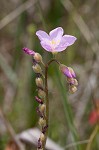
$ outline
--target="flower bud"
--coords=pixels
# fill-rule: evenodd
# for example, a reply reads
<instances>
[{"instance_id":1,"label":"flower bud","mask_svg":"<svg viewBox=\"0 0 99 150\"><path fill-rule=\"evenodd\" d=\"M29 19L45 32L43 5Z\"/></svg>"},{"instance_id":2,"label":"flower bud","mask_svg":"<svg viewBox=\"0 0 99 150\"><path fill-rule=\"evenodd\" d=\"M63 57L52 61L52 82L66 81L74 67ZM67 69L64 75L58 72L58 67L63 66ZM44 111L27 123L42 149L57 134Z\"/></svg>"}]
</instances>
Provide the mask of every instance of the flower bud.
<instances>
[{"instance_id":1,"label":"flower bud","mask_svg":"<svg viewBox=\"0 0 99 150\"><path fill-rule=\"evenodd\" d=\"M76 76L75 72L74 71L71 67L68 67L63 64L60 64L59 70L60 68L60 70L66 77L71 78L75 78Z\"/></svg>"},{"instance_id":2,"label":"flower bud","mask_svg":"<svg viewBox=\"0 0 99 150\"><path fill-rule=\"evenodd\" d=\"M71 67L68 67L69 70L72 75L73 78L76 78L76 75L74 71Z\"/></svg>"},{"instance_id":3,"label":"flower bud","mask_svg":"<svg viewBox=\"0 0 99 150\"><path fill-rule=\"evenodd\" d=\"M59 70L60 68L60 70L66 77L71 78L72 78L72 75L68 68L68 67L63 64L60 64Z\"/></svg>"},{"instance_id":4,"label":"flower bud","mask_svg":"<svg viewBox=\"0 0 99 150\"><path fill-rule=\"evenodd\" d=\"M67 76L67 82L70 84L74 85L75 81L75 79L73 78L68 78Z\"/></svg>"},{"instance_id":5,"label":"flower bud","mask_svg":"<svg viewBox=\"0 0 99 150\"><path fill-rule=\"evenodd\" d=\"M67 78L67 82L70 84L77 86L78 86L78 81L76 79L72 78Z\"/></svg>"},{"instance_id":6,"label":"flower bud","mask_svg":"<svg viewBox=\"0 0 99 150\"><path fill-rule=\"evenodd\" d=\"M42 87L43 89L43 82L42 78L36 78L36 81L35 79L37 87Z\"/></svg>"},{"instance_id":7,"label":"flower bud","mask_svg":"<svg viewBox=\"0 0 99 150\"><path fill-rule=\"evenodd\" d=\"M74 80L74 85L77 86L78 86L78 82L75 78Z\"/></svg>"},{"instance_id":8,"label":"flower bud","mask_svg":"<svg viewBox=\"0 0 99 150\"><path fill-rule=\"evenodd\" d=\"M46 125L46 120L42 118L40 118L39 120L39 124L42 128L43 127Z\"/></svg>"},{"instance_id":9,"label":"flower bud","mask_svg":"<svg viewBox=\"0 0 99 150\"><path fill-rule=\"evenodd\" d=\"M35 97L36 100L39 104L43 104L43 99L41 99L36 96Z\"/></svg>"},{"instance_id":10,"label":"flower bud","mask_svg":"<svg viewBox=\"0 0 99 150\"><path fill-rule=\"evenodd\" d=\"M43 90L39 89L38 91L38 95L40 98L44 98L45 96L45 92Z\"/></svg>"},{"instance_id":11,"label":"flower bud","mask_svg":"<svg viewBox=\"0 0 99 150\"><path fill-rule=\"evenodd\" d=\"M72 94L76 92L77 91L77 87L75 86L71 86L70 85L69 90Z\"/></svg>"},{"instance_id":12,"label":"flower bud","mask_svg":"<svg viewBox=\"0 0 99 150\"><path fill-rule=\"evenodd\" d=\"M33 55L34 57L35 53L34 51L29 49L29 48L24 47L23 50L25 53L29 55Z\"/></svg>"},{"instance_id":13,"label":"flower bud","mask_svg":"<svg viewBox=\"0 0 99 150\"><path fill-rule=\"evenodd\" d=\"M42 133L41 132L40 139L42 142L45 140L45 135Z\"/></svg>"},{"instance_id":14,"label":"flower bud","mask_svg":"<svg viewBox=\"0 0 99 150\"><path fill-rule=\"evenodd\" d=\"M35 65L32 66L32 67L35 73L42 73L42 71L41 67L37 64Z\"/></svg>"},{"instance_id":15,"label":"flower bud","mask_svg":"<svg viewBox=\"0 0 99 150\"><path fill-rule=\"evenodd\" d=\"M41 107L39 108L42 113L44 113L45 109L46 111L46 106L47 105L43 104L39 106Z\"/></svg>"},{"instance_id":16,"label":"flower bud","mask_svg":"<svg viewBox=\"0 0 99 150\"><path fill-rule=\"evenodd\" d=\"M34 56L34 60L35 58L36 62L42 62L42 57L39 53L35 53Z\"/></svg>"}]
</instances>

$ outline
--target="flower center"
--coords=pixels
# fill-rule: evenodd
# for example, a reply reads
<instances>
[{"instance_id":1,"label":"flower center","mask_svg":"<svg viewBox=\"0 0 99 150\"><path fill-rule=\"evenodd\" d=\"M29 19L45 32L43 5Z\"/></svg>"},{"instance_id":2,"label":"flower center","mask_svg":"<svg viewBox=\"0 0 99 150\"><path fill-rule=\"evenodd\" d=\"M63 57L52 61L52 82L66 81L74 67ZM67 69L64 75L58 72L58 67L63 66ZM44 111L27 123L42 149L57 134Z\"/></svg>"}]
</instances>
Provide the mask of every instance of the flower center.
<instances>
[{"instance_id":1,"label":"flower center","mask_svg":"<svg viewBox=\"0 0 99 150\"><path fill-rule=\"evenodd\" d=\"M53 54L55 52L56 54L55 49L59 44L60 42L60 40L59 40L54 39L50 41L50 42L52 49Z\"/></svg>"},{"instance_id":2,"label":"flower center","mask_svg":"<svg viewBox=\"0 0 99 150\"><path fill-rule=\"evenodd\" d=\"M52 40L51 43L53 45L59 44L60 42L60 40L55 41L57 40Z\"/></svg>"},{"instance_id":3,"label":"flower center","mask_svg":"<svg viewBox=\"0 0 99 150\"><path fill-rule=\"evenodd\" d=\"M57 43L55 42L57 41L53 40L51 41L52 45L55 45Z\"/></svg>"}]
</instances>

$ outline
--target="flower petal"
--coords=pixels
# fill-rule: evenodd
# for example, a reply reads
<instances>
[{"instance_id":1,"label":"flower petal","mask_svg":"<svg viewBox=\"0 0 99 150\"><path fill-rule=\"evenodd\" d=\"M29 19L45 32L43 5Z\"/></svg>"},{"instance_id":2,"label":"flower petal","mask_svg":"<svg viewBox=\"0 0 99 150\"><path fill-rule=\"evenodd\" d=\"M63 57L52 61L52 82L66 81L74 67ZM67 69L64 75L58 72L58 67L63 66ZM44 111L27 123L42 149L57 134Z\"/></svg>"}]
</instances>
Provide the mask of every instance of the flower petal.
<instances>
[{"instance_id":1,"label":"flower petal","mask_svg":"<svg viewBox=\"0 0 99 150\"><path fill-rule=\"evenodd\" d=\"M40 30L36 32L36 34L41 41L45 39L49 39L48 40L50 39L49 35L45 32L41 30Z\"/></svg>"},{"instance_id":2,"label":"flower petal","mask_svg":"<svg viewBox=\"0 0 99 150\"><path fill-rule=\"evenodd\" d=\"M68 45L69 46L73 44L76 40L77 38L74 36L68 35L64 35L63 37L66 42Z\"/></svg>"},{"instance_id":3,"label":"flower petal","mask_svg":"<svg viewBox=\"0 0 99 150\"><path fill-rule=\"evenodd\" d=\"M52 47L51 49L50 43L49 43L45 41L41 41L40 43L43 48L47 51L52 52Z\"/></svg>"},{"instance_id":4,"label":"flower petal","mask_svg":"<svg viewBox=\"0 0 99 150\"><path fill-rule=\"evenodd\" d=\"M61 46L60 47L58 46L57 46L54 51L56 52L60 52L65 50L68 46L63 46L65 47Z\"/></svg>"},{"instance_id":5,"label":"flower petal","mask_svg":"<svg viewBox=\"0 0 99 150\"><path fill-rule=\"evenodd\" d=\"M59 45L54 49L59 52L60 52L64 50L68 47L68 43L66 41L64 37L62 37L60 42Z\"/></svg>"},{"instance_id":6,"label":"flower petal","mask_svg":"<svg viewBox=\"0 0 99 150\"><path fill-rule=\"evenodd\" d=\"M34 51L29 49L25 47L22 49L26 54L30 55L34 55L36 53Z\"/></svg>"},{"instance_id":7,"label":"flower petal","mask_svg":"<svg viewBox=\"0 0 99 150\"><path fill-rule=\"evenodd\" d=\"M64 35L61 39L60 43L59 44L55 49L55 51L56 51L60 52L64 50L69 46L73 44L77 38L73 36L68 35Z\"/></svg>"},{"instance_id":8,"label":"flower petal","mask_svg":"<svg viewBox=\"0 0 99 150\"><path fill-rule=\"evenodd\" d=\"M54 30L50 31L49 36L50 34L50 39L53 40L53 39L60 40L63 34L63 29L61 27L57 27L59 28L53 29Z\"/></svg>"}]
</instances>

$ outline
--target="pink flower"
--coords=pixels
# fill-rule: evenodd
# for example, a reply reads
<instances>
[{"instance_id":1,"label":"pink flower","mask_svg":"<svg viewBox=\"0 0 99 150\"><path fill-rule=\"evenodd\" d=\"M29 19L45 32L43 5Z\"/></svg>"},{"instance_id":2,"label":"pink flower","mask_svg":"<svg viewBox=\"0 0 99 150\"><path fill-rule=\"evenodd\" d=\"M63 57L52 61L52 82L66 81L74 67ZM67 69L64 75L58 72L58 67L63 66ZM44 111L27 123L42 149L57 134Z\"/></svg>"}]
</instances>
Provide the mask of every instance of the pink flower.
<instances>
[{"instance_id":1,"label":"pink flower","mask_svg":"<svg viewBox=\"0 0 99 150\"><path fill-rule=\"evenodd\" d=\"M63 32L64 32L62 28L61 27L57 27L59 28L54 29L48 34L45 32L41 30L37 31L36 34L40 40L40 43L43 48L47 51L55 53L53 52L60 52L64 50L69 46L73 44L76 40L77 38L73 36L69 35L64 35L63 37Z\"/></svg>"}]
</instances>

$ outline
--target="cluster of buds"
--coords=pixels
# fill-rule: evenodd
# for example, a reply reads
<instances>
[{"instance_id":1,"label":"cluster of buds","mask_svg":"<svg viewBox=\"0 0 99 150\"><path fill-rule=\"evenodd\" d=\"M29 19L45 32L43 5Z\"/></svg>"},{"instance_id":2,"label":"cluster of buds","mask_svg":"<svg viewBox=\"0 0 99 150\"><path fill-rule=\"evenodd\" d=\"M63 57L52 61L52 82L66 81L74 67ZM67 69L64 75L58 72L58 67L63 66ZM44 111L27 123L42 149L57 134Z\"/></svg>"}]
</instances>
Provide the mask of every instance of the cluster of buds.
<instances>
[{"instance_id":1,"label":"cluster of buds","mask_svg":"<svg viewBox=\"0 0 99 150\"><path fill-rule=\"evenodd\" d=\"M33 64L32 68L33 70L36 74L36 78L35 80L38 92L38 96L35 96L35 98L39 105L36 110L37 110L37 112L40 118L39 119L39 125L41 126L42 132L38 141L38 150L43 150L43 145L45 138L45 134L47 129L46 118L46 106L44 102L45 100L45 94L44 85L42 77L42 69L40 65L40 63L43 63L42 58L42 57L39 53L35 53L35 52L27 48L23 48L23 51L29 55L32 55L33 57Z\"/></svg>"},{"instance_id":2,"label":"cluster of buds","mask_svg":"<svg viewBox=\"0 0 99 150\"><path fill-rule=\"evenodd\" d=\"M43 97L42 98L42 99L36 96L35 98L36 100L39 104L39 106L37 108L37 112L40 118L39 119L39 125L41 126L42 132L38 141L38 148L37 146L38 150L43 150L42 146L43 148L43 144L45 140L45 135L44 128L46 128L46 105L44 103L44 98L43 100L44 96L41 92L41 96L39 92L39 96Z\"/></svg>"},{"instance_id":3,"label":"cluster of buds","mask_svg":"<svg viewBox=\"0 0 99 150\"><path fill-rule=\"evenodd\" d=\"M42 132L38 141L38 150L43 150L43 145L45 138L45 134L43 133L43 129L46 125L46 106L44 102L45 98L44 83L43 84L42 74L42 70L40 66L36 60L34 56L34 61L36 61L36 65L35 62L32 67L34 71L36 74L37 75L35 80L38 91L38 96L35 96L36 101L40 104L39 105L37 108L37 112L40 118L39 119L39 125L41 126Z\"/></svg>"},{"instance_id":4,"label":"cluster of buds","mask_svg":"<svg viewBox=\"0 0 99 150\"><path fill-rule=\"evenodd\" d=\"M37 112L40 118L39 119L39 125L41 126L42 132L38 141L38 150L43 150L42 146L43 148L43 144L45 139L45 134L44 129L46 126L46 105L44 104L44 100L45 94L43 90L39 89L38 93L39 97L37 96L35 97L36 101L40 104L39 105L37 108Z\"/></svg>"},{"instance_id":5,"label":"cluster of buds","mask_svg":"<svg viewBox=\"0 0 99 150\"><path fill-rule=\"evenodd\" d=\"M66 79L69 85L69 90L71 93L75 93L77 91L78 81L76 79L76 75L74 71L71 67L68 67L63 64L60 64L59 68L62 73L66 76Z\"/></svg>"}]
</instances>

